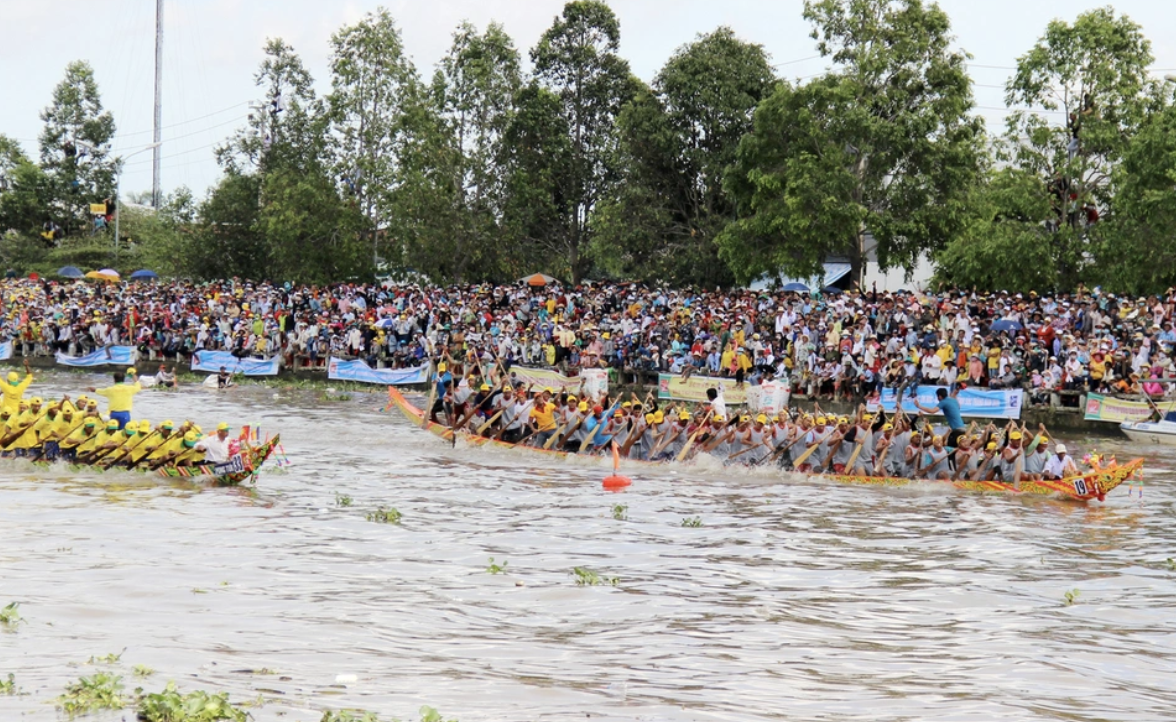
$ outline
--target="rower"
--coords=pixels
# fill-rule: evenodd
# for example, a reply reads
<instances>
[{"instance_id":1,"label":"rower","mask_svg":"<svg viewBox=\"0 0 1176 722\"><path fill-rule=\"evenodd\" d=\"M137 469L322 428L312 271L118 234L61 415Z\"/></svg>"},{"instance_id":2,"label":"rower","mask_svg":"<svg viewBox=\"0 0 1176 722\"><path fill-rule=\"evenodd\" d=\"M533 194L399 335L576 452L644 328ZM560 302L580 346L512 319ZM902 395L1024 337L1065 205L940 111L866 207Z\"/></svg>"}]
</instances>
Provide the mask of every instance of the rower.
<instances>
[{"instance_id":1,"label":"rower","mask_svg":"<svg viewBox=\"0 0 1176 722\"><path fill-rule=\"evenodd\" d=\"M966 429L962 416L958 400L953 396L949 397L947 389L941 388L936 389L937 404L933 407L925 407L920 405L916 399L914 404L922 414L942 414L945 418L951 431L946 441L946 446L954 446L958 443L958 439Z\"/></svg>"},{"instance_id":2,"label":"rower","mask_svg":"<svg viewBox=\"0 0 1176 722\"><path fill-rule=\"evenodd\" d=\"M1034 438L1032 445L1025 457L1023 478L1030 480L1041 480L1050 457L1047 447L1049 441L1043 434Z\"/></svg>"},{"instance_id":3,"label":"rower","mask_svg":"<svg viewBox=\"0 0 1176 722\"><path fill-rule=\"evenodd\" d=\"M25 431L7 445L6 450L10 451L17 457L24 457L29 454L29 450L40 443L38 436L38 426L47 412L43 414L42 410L43 400L39 397L33 397L29 402L29 408L19 416L17 426Z\"/></svg>"},{"instance_id":4,"label":"rower","mask_svg":"<svg viewBox=\"0 0 1176 722\"><path fill-rule=\"evenodd\" d=\"M927 449L921 458L921 467L914 472L918 478L933 479L950 479L950 472L949 464L950 450L944 445L944 438L940 435L934 435L932 439L931 448Z\"/></svg>"},{"instance_id":5,"label":"rower","mask_svg":"<svg viewBox=\"0 0 1176 722\"><path fill-rule=\"evenodd\" d=\"M96 438L98 419L87 416L81 426L74 429L59 441L60 454L61 458L68 462L76 461L79 447L80 445Z\"/></svg>"},{"instance_id":6,"label":"rower","mask_svg":"<svg viewBox=\"0 0 1176 722\"><path fill-rule=\"evenodd\" d=\"M968 460L966 471L968 478L972 480L989 481L999 470L998 445L996 441L989 441L986 446L982 455L975 455Z\"/></svg>"},{"instance_id":7,"label":"rower","mask_svg":"<svg viewBox=\"0 0 1176 722\"><path fill-rule=\"evenodd\" d=\"M134 384L125 383L126 377L122 371L115 371L113 375L114 385L100 390L90 387L88 391L108 398L109 417L115 421L121 430L131 419L131 414L133 406L133 396L143 389L137 380Z\"/></svg>"},{"instance_id":8,"label":"rower","mask_svg":"<svg viewBox=\"0 0 1176 722\"><path fill-rule=\"evenodd\" d=\"M195 444L194 449L204 453L205 463L218 464L227 462L230 457L230 451L228 438L230 427L227 422L220 422L217 426L215 435L201 439Z\"/></svg>"},{"instance_id":9,"label":"rower","mask_svg":"<svg viewBox=\"0 0 1176 722\"><path fill-rule=\"evenodd\" d=\"M542 448L555 432L557 426L555 418L556 404L551 400L552 392L551 388L544 388L531 411L531 420L536 430L533 436L534 444Z\"/></svg>"},{"instance_id":10,"label":"rower","mask_svg":"<svg viewBox=\"0 0 1176 722\"><path fill-rule=\"evenodd\" d=\"M1046 464L1043 474L1043 479L1054 480L1060 480L1081 474L1072 458L1068 456L1065 444L1059 442L1055 444L1055 455L1050 457Z\"/></svg>"},{"instance_id":11,"label":"rower","mask_svg":"<svg viewBox=\"0 0 1176 722\"><path fill-rule=\"evenodd\" d=\"M999 470L1000 479L1003 483L1010 484L1019 482L1022 474L1024 449L1021 448L1022 438L1022 432L1014 430L1009 433L1008 444L1000 453Z\"/></svg>"},{"instance_id":12,"label":"rower","mask_svg":"<svg viewBox=\"0 0 1176 722\"><path fill-rule=\"evenodd\" d=\"M25 363L26 376L22 380L16 371L10 371L7 375L7 381L0 380L0 390L3 394L2 408L8 410L13 416L17 413L25 392L34 380L26 358Z\"/></svg>"}]
</instances>

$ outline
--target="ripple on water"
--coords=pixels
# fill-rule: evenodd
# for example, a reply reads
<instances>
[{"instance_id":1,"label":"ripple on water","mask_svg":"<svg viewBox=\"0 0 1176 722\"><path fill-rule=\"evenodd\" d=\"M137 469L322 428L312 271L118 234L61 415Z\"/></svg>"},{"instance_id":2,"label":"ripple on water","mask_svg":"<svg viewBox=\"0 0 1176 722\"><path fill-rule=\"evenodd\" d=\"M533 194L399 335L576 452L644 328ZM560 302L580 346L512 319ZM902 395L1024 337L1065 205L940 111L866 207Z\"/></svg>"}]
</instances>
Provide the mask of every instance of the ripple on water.
<instances>
[{"instance_id":1,"label":"ripple on water","mask_svg":"<svg viewBox=\"0 0 1176 722\"><path fill-rule=\"evenodd\" d=\"M285 474L264 473L256 490L209 490L188 481L53 470L35 473L15 462L0 462L0 604L18 600L27 623L0 635L0 673L14 672L26 696L0 698L0 717L56 720L50 701L70 680L97 669L85 660L126 648L118 670L142 663L158 672L129 686L225 689L239 700L264 697L257 720L317 720L324 708L361 707L408 719L424 703L462 720L613 720L963 720L1108 719L1147 722L1172 716L1176 639L1168 611L1176 600L1171 488L1176 451L1131 448L1123 439L1076 440L1121 457L1151 451L1144 499L1120 489L1104 505L965 495L933 486L882 491L712 465L677 470L628 466L636 484L621 495L600 490L608 460L531 459L509 452L450 446L377 409L379 393L323 405L312 394L245 387L234 393L144 393L136 408L147 418L249 421L281 435L292 466ZM577 587L570 570L579 565L620 580L618 586ZM77 376L51 375L42 396L88 385ZM381 505L403 513L400 525L368 523L363 515ZM489 557L508 562L506 575L488 574ZM612 505L627 504L627 520L613 519ZM352 507L335 506L336 491L353 497ZM698 516L702 527L682 527L683 518ZM1078 602L1067 607L1064 594L1075 588Z\"/></svg>"}]
</instances>

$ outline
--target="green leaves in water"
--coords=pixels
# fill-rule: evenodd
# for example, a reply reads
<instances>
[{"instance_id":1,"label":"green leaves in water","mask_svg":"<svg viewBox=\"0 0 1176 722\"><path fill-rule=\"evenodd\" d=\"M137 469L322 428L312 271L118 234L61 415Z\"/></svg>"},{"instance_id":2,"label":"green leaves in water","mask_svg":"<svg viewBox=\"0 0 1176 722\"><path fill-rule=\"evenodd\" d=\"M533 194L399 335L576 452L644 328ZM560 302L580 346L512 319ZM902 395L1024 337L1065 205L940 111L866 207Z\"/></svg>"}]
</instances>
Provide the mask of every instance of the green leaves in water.
<instances>
[{"instance_id":1,"label":"green leaves in water","mask_svg":"<svg viewBox=\"0 0 1176 722\"><path fill-rule=\"evenodd\" d=\"M353 501L352 496L336 492L335 495L335 503L337 507L348 507L352 505Z\"/></svg>"},{"instance_id":2,"label":"green leaves in water","mask_svg":"<svg viewBox=\"0 0 1176 722\"><path fill-rule=\"evenodd\" d=\"M507 573L506 568L508 564L508 560L504 560L501 565L495 563L494 557L489 557L489 564L487 568L487 572L492 575L503 574Z\"/></svg>"},{"instance_id":3,"label":"green leaves in water","mask_svg":"<svg viewBox=\"0 0 1176 722\"><path fill-rule=\"evenodd\" d=\"M617 586L619 583L619 578L613 577L603 577L595 571L585 567L574 567L571 573L575 579L576 586L596 586L606 584Z\"/></svg>"},{"instance_id":4,"label":"green leaves in water","mask_svg":"<svg viewBox=\"0 0 1176 722\"><path fill-rule=\"evenodd\" d=\"M1065 592L1064 597L1064 606L1069 606L1073 605L1077 602L1080 595L1080 590L1076 588Z\"/></svg>"},{"instance_id":5,"label":"green leaves in water","mask_svg":"<svg viewBox=\"0 0 1176 722\"><path fill-rule=\"evenodd\" d=\"M122 709L127 703L123 696L123 685L121 676L104 672L100 672L88 677L83 677L68 686L64 694L56 699L57 705L67 716L72 717L106 709Z\"/></svg>"},{"instance_id":6,"label":"green leaves in water","mask_svg":"<svg viewBox=\"0 0 1176 722\"><path fill-rule=\"evenodd\" d=\"M687 517L682 519L681 527L696 528L703 526L701 518L702 517L696 516L694 517Z\"/></svg>"},{"instance_id":7,"label":"green leaves in water","mask_svg":"<svg viewBox=\"0 0 1176 722\"><path fill-rule=\"evenodd\" d=\"M325 711L319 722L382 722L380 718L374 713L362 710L341 710L339 711ZM447 720L434 708L426 705L421 707L419 711L421 718L420 722L459 722L454 718ZM392 719L387 722L398 722Z\"/></svg>"},{"instance_id":8,"label":"green leaves in water","mask_svg":"<svg viewBox=\"0 0 1176 722\"><path fill-rule=\"evenodd\" d=\"M372 522L398 524L401 522L402 516L400 512L394 508L390 508L386 509L381 506L374 511L369 512L365 515L365 519Z\"/></svg>"},{"instance_id":9,"label":"green leaves in water","mask_svg":"<svg viewBox=\"0 0 1176 722\"><path fill-rule=\"evenodd\" d=\"M126 650L125 648L118 653L111 653L98 657L92 656L87 660L87 664L94 665L100 664L107 665L111 665L116 664L120 661L122 656Z\"/></svg>"},{"instance_id":10,"label":"green leaves in water","mask_svg":"<svg viewBox=\"0 0 1176 722\"><path fill-rule=\"evenodd\" d=\"M23 620L18 611L19 603L13 602L0 609L0 626L3 626L6 630L13 631Z\"/></svg>"},{"instance_id":11,"label":"green leaves in water","mask_svg":"<svg viewBox=\"0 0 1176 722\"><path fill-rule=\"evenodd\" d=\"M0 695L4 695L11 696L17 694L17 689L15 681L15 677L13 673L8 673L6 680L0 680Z\"/></svg>"},{"instance_id":12,"label":"green leaves in water","mask_svg":"<svg viewBox=\"0 0 1176 722\"><path fill-rule=\"evenodd\" d=\"M140 701L138 717L146 722L216 722L224 720L231 722L246 722L248 713L231 705L227 693L212 694L199 690L183 695L178 692L173 682L169 682L163 692L145 695Z\"/></svg>"},{"instance_id":13,"label":"green leaves in water","mask_svg":"<svg viewBox=\"0 0 1176 722\"><path fill-rule=\"evenodd\" d=\"M612 517L617 520L624 521L628 520L627 511L629 506L621 504L617 504L612 507Z\"/></svg>"}]
</instances>

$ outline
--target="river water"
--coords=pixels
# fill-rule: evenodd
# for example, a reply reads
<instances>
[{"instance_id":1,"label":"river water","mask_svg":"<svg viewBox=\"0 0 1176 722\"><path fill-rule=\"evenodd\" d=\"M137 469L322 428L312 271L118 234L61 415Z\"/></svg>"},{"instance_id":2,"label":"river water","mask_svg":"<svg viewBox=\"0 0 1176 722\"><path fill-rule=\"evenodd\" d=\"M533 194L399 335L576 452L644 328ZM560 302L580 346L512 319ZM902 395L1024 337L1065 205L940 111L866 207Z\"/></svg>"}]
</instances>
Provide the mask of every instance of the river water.
<instances>
[{"instance_id":1,"label":"river water","mask_svg":"<svg viewBox=\"0 0 1176 722\"><path fill-rule=\"evenodd\" d=\"M0 462L0 606L16 600L25 622L0 635L0 679L12 672L24 695L0 697L0 720L56 720L53 700L70 681L106 668L153 692L174 679L182 690L229 691L233 700L257 702L255 720L318 722L325 709L360 708L413 721L424 704L462 722L546 720L1162 720L1176 716L1176 586L1173 475L1176 453L1105 439L1076 440L1081 447L1149 458L1144 496L1121 487L1103 504L969 495L936 489L873 489L719 469L629 469L634 485L620 495L602 491L603 464L528 459L508 452L454 448L385 412L380 394L353 394L348 401L325 401L321 392L248 386L231 391L144 392L136 403L136 417L260 423L263 433L281 432L290 467L263 472L254 491L212 488L150 476L35 471L14 461ZM104 381L98 376L54 374L33 390L47 397ZM587 567L618 585L576 586L573 567ZM400 525L364 520L379 505L402 513ZM87 660L123 651L112 666ZM132 677L134 664L156 670L149 678ZM129 712L93 716L95 720L131 719ZM508 572L488 573L491 557Z\"/></svg>"}]
</instances>

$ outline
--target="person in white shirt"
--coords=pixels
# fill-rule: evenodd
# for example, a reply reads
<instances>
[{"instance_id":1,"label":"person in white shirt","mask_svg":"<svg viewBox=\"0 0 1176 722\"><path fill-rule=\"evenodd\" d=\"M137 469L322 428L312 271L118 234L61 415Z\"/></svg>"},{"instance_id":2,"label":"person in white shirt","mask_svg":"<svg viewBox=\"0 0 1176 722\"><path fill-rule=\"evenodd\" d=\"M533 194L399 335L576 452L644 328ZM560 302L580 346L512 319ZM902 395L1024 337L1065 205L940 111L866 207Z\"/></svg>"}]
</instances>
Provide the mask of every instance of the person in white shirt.
<instances>
[{"instance_id":1,"label":"person in white shirt","mask_svg":"<svg viewBox=\"0 0 1176 722\"><path fill-rule=\"evenodd\" d=\"M227 462L230 456L228 436L230 426L225 422L220 422L217 427L216 434L202 439L197 442L194 448L205 453L204 460L209 463L218 464Z\"/></svg>"},{"instance_id":2,"label":"person in white shirt","mask_svg":"<svg viewBox=\"0 0 1176 722\"><path fill-rule=\"evenodd\" d=\"M1056 480L1079 475L1079 471L1073 459L1067 455L1067 447L1062 443L1055 444L1055 455L1051 456L1046 463L1043 473L1043 478L1047 480Z\"/></svg>"}]
</instances>

